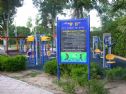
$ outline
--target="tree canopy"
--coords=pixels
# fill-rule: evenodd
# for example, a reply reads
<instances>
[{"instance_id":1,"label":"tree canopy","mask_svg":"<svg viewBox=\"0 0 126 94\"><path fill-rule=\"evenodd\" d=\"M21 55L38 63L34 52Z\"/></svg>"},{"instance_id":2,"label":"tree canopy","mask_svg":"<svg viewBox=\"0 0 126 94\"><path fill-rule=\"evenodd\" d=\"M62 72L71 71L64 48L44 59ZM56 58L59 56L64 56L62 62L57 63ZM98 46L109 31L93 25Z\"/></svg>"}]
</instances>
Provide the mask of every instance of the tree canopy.
<instances>
[{"instance_id":1,"label":"tree canopy","mask_svg":"<svg viewBox=\"0 0 126 94\"><path fill-rule=\"evenodd\" d=\"M7 20L9 24L10 23L11 23L13 19L14 14L16 13L16 9L17 7L21 7L23 4L23 0L0 0L0 23L3 28L4 31L6 31L7 25Z\"/></svg>"}]
</instances>

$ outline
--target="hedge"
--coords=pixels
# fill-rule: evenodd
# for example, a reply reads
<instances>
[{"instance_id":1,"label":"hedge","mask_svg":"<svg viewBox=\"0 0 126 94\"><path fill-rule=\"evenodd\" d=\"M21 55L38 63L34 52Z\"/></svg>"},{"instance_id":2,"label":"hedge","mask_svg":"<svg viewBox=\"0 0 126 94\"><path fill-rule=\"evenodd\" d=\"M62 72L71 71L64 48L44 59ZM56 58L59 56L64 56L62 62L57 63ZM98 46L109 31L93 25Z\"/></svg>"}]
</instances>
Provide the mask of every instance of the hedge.
<instances>
[{"instance_id":1,"label":"hedge","mask_svg":"<svg viewBox=\"0 0 126 94\"><path fill-rule=\"evenodd\" d=\"M26 68L26 57L21 55L16 55L18 56L0 56L0 71L10 71L11 72L23 70Z\"/></svg>"}]
</instances>

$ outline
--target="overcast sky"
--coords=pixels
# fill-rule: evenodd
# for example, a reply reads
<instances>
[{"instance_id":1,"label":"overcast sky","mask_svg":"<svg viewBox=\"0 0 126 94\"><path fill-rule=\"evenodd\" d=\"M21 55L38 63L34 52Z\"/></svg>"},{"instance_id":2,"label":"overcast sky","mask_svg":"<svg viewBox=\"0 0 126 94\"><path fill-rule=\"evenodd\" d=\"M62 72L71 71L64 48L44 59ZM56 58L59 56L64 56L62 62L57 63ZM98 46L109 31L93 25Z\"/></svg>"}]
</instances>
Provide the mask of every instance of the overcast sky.
<instances>
[{"instance_id":1,"label":"overcast sky","mask_svg":"<svg viewBox=\"0 0 126 94\"><path fill-rule=\"evenodd\" d=\"M14 24L15 22L17 26L26 26L27 21L30 16L32 18L32 22L34 26L36 16L38 13L37 9L36 9L32 3L32 0L24 0L24 5L21 7L17 9L17 14L15 15ZM90 21L91 27L99 27L101 23L99 17L97 17L97 12L94 10L93 9L90 13ZM68 19L69 19L70 16L69 15L71 14L69 13L70 14L65 17L60 15L58 15L59 19L65 19L63 18Z\"/></svg>"}]
</instances>

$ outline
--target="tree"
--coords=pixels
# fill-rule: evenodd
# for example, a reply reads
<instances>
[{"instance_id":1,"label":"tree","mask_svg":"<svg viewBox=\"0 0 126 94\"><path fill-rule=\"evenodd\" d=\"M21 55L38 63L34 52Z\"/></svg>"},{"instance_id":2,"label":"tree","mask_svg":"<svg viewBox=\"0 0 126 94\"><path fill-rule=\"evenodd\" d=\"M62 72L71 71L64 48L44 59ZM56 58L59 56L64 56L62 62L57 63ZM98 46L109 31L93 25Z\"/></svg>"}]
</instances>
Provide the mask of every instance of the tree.
<instances>
[{"instance_id":1,"label":"tree","mask_svg":"<svg viewBox=\"0 0 126 94\"><path fill-rule=\"evenodd\" d=\"M29 17L27 23L26 24L27 28L30 28L31 30L32 26L32 19L33 18Z\"/></svg>"},{"instance_id":2,"label":"tree","mask_svg":"<svg viewBox=\"0 0 126 94\"><path fill-rule=\"evenodd\" d=\"M30 29L26 27L22 26L15 27L17 28L17 35L20 36L26 37L31 34Z\"/></svg>"},{"instance_id":3,"label":"tree","mask_svg":"<svg viewBox=\"0 0 126 94\"><path fill-rule=\"evenodd\" d=\"M10 30L9 34L10 36L8 37L15 37L15 32L16 34L17 32L17 37L20 36L26 37L31 34L30 29L26 27L22 26L17 26L17 27L13 25L10 25L9 28L9 32ZM15 31L16 29L16 32Z\"/></svg>"},{"instance_id":4,"label":"tree","mask_svg":"<svg viewBox=\"0 0 126 94\"><path fill-rule=\"evenodd\" d=\"M126 0L113 0L112 4L113 6L113 11L124 10L126 9Z\"/></svg>"},{"instance_id":5,"label":"tree","mask_svg":"<svg viewBox=\"0 0 126 94\"><path fill-rule=\"evenodd\" d=\"M126 51L126 47L125 42L126 44L126 17L121 17L115 20L116 21L111 21L107 27L106 26L106 31L107 33L111 33L112 35L112 41L114 44L112 47L112 51L113 53L118 55L125 56L126 58L126 53L125 55Z\"/></svg>"},{"instance_id":6,"label":"tree","mask_svg":"<svg viewBox=\"0 0 126 94\"><path fill-rule=\"evenodd\" d=\"M40 14L40 19L42 23L42 27L43 26L47 29L48 27L49 29L48 24L50 24L52 31L51 29L52 34L51 35L53 36L55 32L55 21L57 14L64 12L63 11L64 5L67 5L65 4L67 3L62 0L33 0L33 5L34 3L35 7L36 5L39 10ZM52 48L53 46L53 41L52 43Z\"/></svg>"},{"instance_id":7,"label":"tree","mask_svg":"<svg viewBox=\"0 0 126 94\"><path fill-rule=\"evenodd\" d=\"M2 26L4 31L6 31L7 27L7 23L11 23L13 19L13 15L16 13L16 9L17 7L21 7L23 3L23 0L0 0L0 23Z\"/></svg>"},{"instance_id":8,"label":"tree","mask_svg":"<svg viewBox=\"0 0 126 94\"><path fill-rule=\"evenodd\" d=\"M16 8L22 6L23 2L23 0L0 0L0 23L5 34L5 36L9 37L8 36L9 34L8 30L9 32L8 28L10 23L12 23L13 17L13 16L16 12ZM6 39L6 53L8 49L8 43Z\"/></svg>"}]
</instances>

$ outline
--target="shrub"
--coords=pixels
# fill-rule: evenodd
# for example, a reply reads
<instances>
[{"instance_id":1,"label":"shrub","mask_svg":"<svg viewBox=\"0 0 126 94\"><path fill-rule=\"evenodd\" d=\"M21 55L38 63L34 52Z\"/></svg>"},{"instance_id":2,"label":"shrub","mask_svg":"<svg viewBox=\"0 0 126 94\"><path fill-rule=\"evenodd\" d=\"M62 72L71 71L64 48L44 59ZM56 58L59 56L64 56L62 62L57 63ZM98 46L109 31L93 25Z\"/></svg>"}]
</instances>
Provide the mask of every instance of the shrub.
<instances>
[{"instance_id":1,"label":"shrub","mask_svg":"<svg viewBox=\"0 0 126 94\"><path fill-rule=\"evenodd\" d=\"M90 81L86 80L83 82L85 83L84 86L83 86L86 91L84 91L80 94L84 93L85 94L108 94L108 90L106 89L105 88L105 83L103 81L97 80L88 80ZM64 80L60 79L62 80L58 81L58 85L63 88L63 90L69 94L76 94L77 93L76 90L78 89L78 92L80 88L78 88L77 89L77 85L74 80L72 80L68 79Z\"/></svg>"},{"instance_id":2,"label":"shrub","mask_svg":"<svg viewBox=\"0 0 126 94\"><path fill-rule=\"evenodd\" d=\"M19 55L21 56L11 56L13 57L9 56L0 56L0 70L3 71L13 71L11 72L23 70L26 68L26 57Z\"/></svg>"},{"instance_id":3,"label":"shrub","mask_svg":"<svg viewBox=\"0 0 126 94\"><path fill-rule=\"evenodd\" d=\"M104 77L105 75L105 70L96 63L91 63L91 79L100 79Z\"/></svg>"},{"instance_id":4,"label":"shrub","mask_svg":"<svg viewBox=\"0 0 126 94\"><path fill-rule=\"evenodd\" d=\"M86 83L84 82L87 81L88 76L87 72L88 74L87 70L88 72L87 67L88 66L84 65L83 66L75 68L74 67L71 71L71 78L77 82L80 86L82 86Z\"/></svg>"},{"instance_id":5,"label":"shrub","mask_svg":"<svg viewBox=\"0 0 126 94\"><path fill-rule=\"evenodd\" d=\"M114 68L109 70L106 70L106 78L109 80L121 80L126 79L126 69L119 67Z\"/></svg>"},{"instance_id":6,"label":"shrub","mask_svg":"<svg viewBox=\"0 0 126 94\"><path fill-rule=\"evenodd\" d=\"M49 61L44 64L44 70L47 74L48 73L52 75L56 75L57 73L57 64L56 59L52 59L54 60Z\"/></svg>"},{"instance_id":7,"label":"shrub","mask_svg":"<svg viewBox=\"0 0 126 94\"><path fill-rule=\"evenodd\" d=\"M88 83L84 86L87 88L87 94L108 94L108 93L107 89L104 88L105 84L101 81L97 80L90 80L86 82Z\"/></svg>"},{"instance_id":8,"label":"shrub","mask_svg":"<svg viewBox=\"0 0 126 94\"><path fill-rule=\"evenodd\" d=\"M71 81L73 80L68 79L66 80L62 80L58 81L58 85L63 88L64 91L68 94L75 94L75 82Z\"/></svg>"},{"instance_id":9,"label":"shrub","mask_svg":"<svg viewBox=\"0 0 126 94\"><path fill-rule=\"evenodd\" d=\"M87 65L83 65L71 64L61 64L60 66L61 74L62 76L66 75L69 76L73 76L71 77L77 80L78 79L84 79L84 77L87 81L86 77L87 79L87 75L88 71ZM104 75L104 70L95 63L91 63L91 71L90 75L91 73L91 78L94 79L101 79ZM57 73L57 63L56 59L54 59L45 63L44 68L45 72L48 73L52 75L56 75Z\"/></svg>"}]
</instances>

